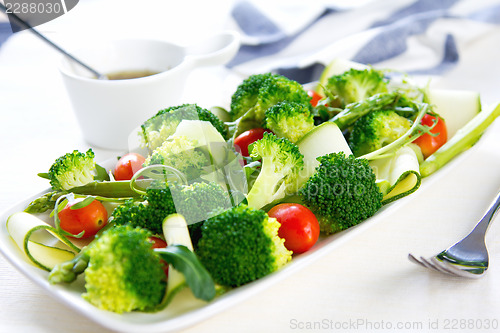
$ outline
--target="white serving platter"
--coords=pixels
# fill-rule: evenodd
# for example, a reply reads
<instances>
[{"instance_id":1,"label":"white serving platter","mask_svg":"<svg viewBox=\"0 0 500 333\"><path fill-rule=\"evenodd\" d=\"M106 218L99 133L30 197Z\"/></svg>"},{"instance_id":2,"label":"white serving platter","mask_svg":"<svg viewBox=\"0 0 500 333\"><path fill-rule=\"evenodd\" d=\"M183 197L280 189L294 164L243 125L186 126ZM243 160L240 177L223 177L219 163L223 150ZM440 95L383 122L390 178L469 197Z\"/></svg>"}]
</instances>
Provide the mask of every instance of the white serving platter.
<instances>
[{"instance_id":1,"label":"white serving platter","mask_svg":"<svg viewBox=\"0 0 500 333\"><path fill-rule=\"evenodd\" d=\"M26 199L0 214L0 251L13 266L46 291L50 295L97 323L112 330L123 332L172 332L191 326L215 315L274 285L298 271L303 269L321 257L336 250L340 246L367 231L373 226L384 222L385 217L393 210L404 209L407 203L411 202L412 195L383 207L377 214L358 225L349 229L322 239L307 253L297 256L281 270L268 276L233 290L208 303L194 299L188 290L181 292L165 310L155 313L145 313L135 312L123 314L118 314L98 309L83 299L81 295L84 290L84 283L81 277L71 285L50 285L47 279L48 273L32 264L10 237L6 228L6 219L14 212L22 211L31 200L40 196L43 192ZM500 159L500 151L497 146L500 141L500 124L497 120L487 131L475 146L453 159L449 164L429 177L424 179L421 186L417 192L432 191L437 180L454 168L460 167L461 161L478 154L483 157L485 149L492 152L491 158Z\"/></svg>"}]
</instances>

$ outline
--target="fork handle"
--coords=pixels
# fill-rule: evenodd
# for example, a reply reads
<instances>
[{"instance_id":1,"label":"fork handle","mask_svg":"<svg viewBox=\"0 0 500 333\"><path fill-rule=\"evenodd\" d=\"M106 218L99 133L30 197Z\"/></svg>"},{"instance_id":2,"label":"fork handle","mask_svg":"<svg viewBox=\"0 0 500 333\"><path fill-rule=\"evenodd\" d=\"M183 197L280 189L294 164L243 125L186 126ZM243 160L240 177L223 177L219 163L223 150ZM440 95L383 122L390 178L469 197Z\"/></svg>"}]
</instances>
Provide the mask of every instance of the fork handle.
<instances>
[{"instance_id":1,"label":"fork handle","mask_svg":"<svg viewBox=\"0 0 500 333\"><path fill-rule=\"evenodd\" d=\"M475 227L471 233L472 234L477 232L478 233L485 234L490 223L496 215L500 206L500 190L486 211L481 219Z\"/></svg>"}]
</instances>

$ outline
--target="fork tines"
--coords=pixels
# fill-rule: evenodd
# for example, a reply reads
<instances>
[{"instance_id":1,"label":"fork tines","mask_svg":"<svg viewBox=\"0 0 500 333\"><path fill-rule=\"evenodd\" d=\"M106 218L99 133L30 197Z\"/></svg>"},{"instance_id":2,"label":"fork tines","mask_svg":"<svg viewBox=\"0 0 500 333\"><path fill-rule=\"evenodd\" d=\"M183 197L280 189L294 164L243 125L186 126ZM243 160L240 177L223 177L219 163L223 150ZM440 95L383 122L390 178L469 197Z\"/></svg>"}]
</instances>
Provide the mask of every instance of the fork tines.
<instances>
[{"instance_id":1,"label":"fork tines","mask_svg":"<svg viewBox=\"0 0 500 333\"><path fill-rule=\"evenodd\" d=\"M418 260L412 253L408 254L408 259L412 262L422 266L426 268L450 275L458 277L474 278L478 278L482 275L475 274L471 272L465 271L456 267L451 263L444 261L442 261L435 257L425 258L421 256Z\"/></svg>"}]
</instances>

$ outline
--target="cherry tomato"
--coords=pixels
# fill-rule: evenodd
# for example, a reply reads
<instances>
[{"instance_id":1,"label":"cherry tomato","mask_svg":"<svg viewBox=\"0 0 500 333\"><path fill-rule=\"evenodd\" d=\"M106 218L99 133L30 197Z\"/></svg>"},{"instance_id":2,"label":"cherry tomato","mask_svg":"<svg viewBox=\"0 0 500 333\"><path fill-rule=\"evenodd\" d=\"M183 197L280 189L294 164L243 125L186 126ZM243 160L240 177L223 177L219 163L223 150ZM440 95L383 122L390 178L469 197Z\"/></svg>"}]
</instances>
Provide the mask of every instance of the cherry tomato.
<instances>
[{"instance_id":1,"label":"cherry tomato","mask_svg":"<svg viewBox=\"0 0 500 333\"><path fill-rule=\"evenodd\" d=\"M148 238L152 243L152 247L153 249L158 248L165 248L167 247L167 243L162 239L158 237L152 236ZM168 277L168 272L169 266L167 262L162 259L161 261L162 267L164 271L166 276Z\"/></svg>"},{"instance_id":2,"label":"cherry tomato","mask_svg":"<svg viewBox=\"0 0 500 333\"><path fill-rule=\"evenodd\" d=\"M422 118L421 125L432 126L436 118L437 119L437 123L430 132L439 135L435 136L431 136L430 134L426 133L414 140L414 143L420 147L425 159L446 143L447 139L447 129L444 120L438 117L427 114Z\"/></svg>"},{"instance_id":3,"label":"cherry tomato","mask_svg":"<svg viewBox=\"0 0 500 333\"><path fill-rule=\"evenodd\" d=\"M255 128L244 132L237 137L234 141L235 149L240 152L244 156L249 156L248 146L252 143L263 138L264 131L271 133L271 131L267 129L259 128Z\"/></svg>"},{"instance_id":4,"label":"cherry tomato","mask_svg":"<svg viewBox=\"0 0 500 333\"><path fill-rule=\"evenodd\" d=\"M281 226L278 232L279 237L284 238L285 242L284 244L286 248L294 253L303 253L310 249L318 240L320 232L320 227L317 219L315 216L309 209L302 205L293 203L285 203L274 206L268 213L268 215L277 219Z\"/></svg>"},{"instance_id":5,"label":"cherry tomato","mask_svg":"<svg viewBox=\"0 0 500 333\"><path fill-rule=\"evenodd\" d=\"M116 180L130 180L136 172L142 168L145 158L139 154L135 153L128 153L120 158L116 164L114 172L114 176Z\"/></svg>"},{"instance_id":6,"label":"cherry tomato","mask_svg":"<svg viewBox=\"0 0 500 333\"><path fill-rule=\"evenodd\" d=\"M322 96L317 93L316 91L312 90L308 90L308 94L311 98L310 102L313 107L316 107L320 99L321 101L322 97Z\"/></svg>"},{"instance_id":7,"label":"cherry tomato","mask_svg":"<svg viewBox=\"0 0 500 333\"><path fill-rule=\"evenodd\" d=\"M100 201L94 200L89 204L84 207L78 208L73 207L76 203L83 201L83 198L77 198L72 202L65 206L58 214L61 229L73 235L77 235L84 231L82 238L89 238L95 236L95 234L107 224L108 216L107 210Z\"/></svg>"},{"instance_id":8,"label":"cherry tomato","mask_svg":"<svg viewBox=\"0 0 500 333\"><path fill-rule=\"evenodd\" d=\"M149 239L152 243L152 247L153 249L158 248L163 248L167 247L167 245L166 241L160 238L155 236L150 236Z\"/></svg>"}]
</instances>

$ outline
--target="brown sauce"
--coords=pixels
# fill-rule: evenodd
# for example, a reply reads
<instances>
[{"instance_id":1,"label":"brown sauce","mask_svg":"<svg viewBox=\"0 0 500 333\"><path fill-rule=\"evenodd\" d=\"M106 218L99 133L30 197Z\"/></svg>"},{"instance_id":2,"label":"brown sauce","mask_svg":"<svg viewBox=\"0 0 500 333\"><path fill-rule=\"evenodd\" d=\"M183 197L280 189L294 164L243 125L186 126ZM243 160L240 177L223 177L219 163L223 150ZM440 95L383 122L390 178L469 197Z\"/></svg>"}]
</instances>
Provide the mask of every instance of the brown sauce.
<instances>
[{"instance_id":1,"label":"brown sauce","mask_svg":"<svg viewBox=\"0 0 500 333\"><path fill-rule=\"evenodd\" d=\"M110 80L121 80L138 78L145 77L157 74L159 73L148 70L125 70L127 71L122 71L114 72L106 74L107 78Z\"/></svg>"}]
</instances>

